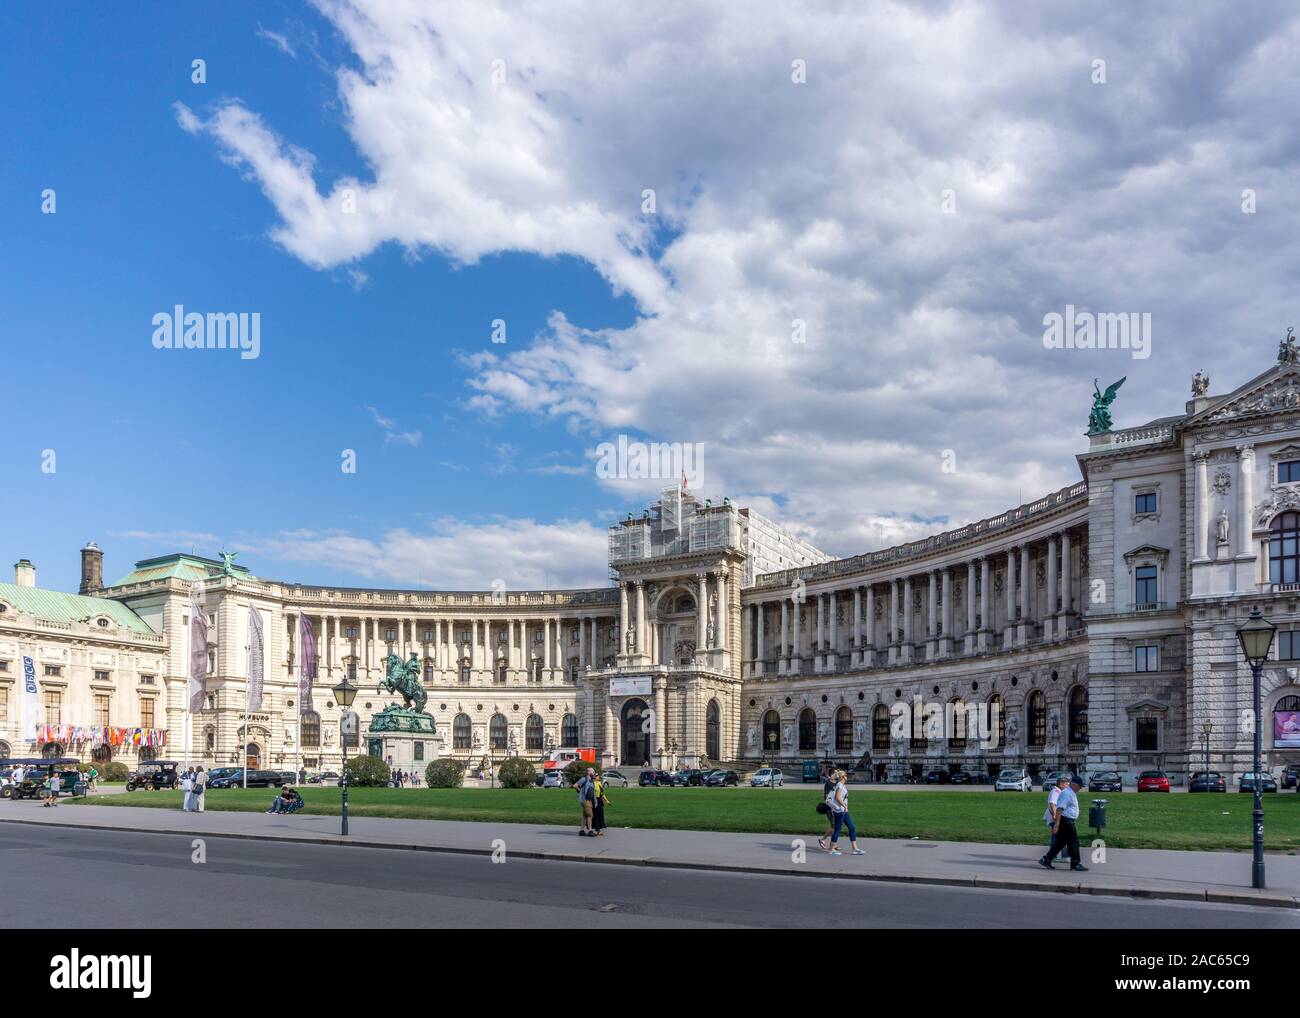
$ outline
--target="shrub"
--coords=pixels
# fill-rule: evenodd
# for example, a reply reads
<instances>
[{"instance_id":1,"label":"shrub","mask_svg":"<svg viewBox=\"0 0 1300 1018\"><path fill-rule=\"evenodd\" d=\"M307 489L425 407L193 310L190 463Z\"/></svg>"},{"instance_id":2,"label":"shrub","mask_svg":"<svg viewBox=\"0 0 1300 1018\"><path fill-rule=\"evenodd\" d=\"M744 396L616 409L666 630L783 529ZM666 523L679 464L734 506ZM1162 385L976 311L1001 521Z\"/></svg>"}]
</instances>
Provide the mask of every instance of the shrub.
<instances>
[{"instance_id":1,"label":"shrub","mask_svg":"<svg viewBox=\"0 0 1300 1018\"><path fill-rule=\"evenodd\" d=\"M367 787L381 787L387 785L391 775L390 769L386 763L378 758L365 755L359 755L347 759L349 785Z\"/></svg>"},{"instance_id":2,"label":"shrub","mask_svg":"<svg viewBox=\"0 0 1300 1018\"><path fill-rule=\"evenodd\" d=\"M536 778L536 769L530 760L518 757L512 757L503 761L500 766L498 772L500 783L504 788L523 788L532 786Z\"/></svg>"},{"instance_id":3,"label":"shrub","mask_svg":"<svg viewBox=\"0 0 1300 1018\"><path fill-rule=\"evenodd\" d=\"M448 788L461 787L465 768L464 762L449 758L443 758L430 762L426 769L425 778L427 787L434 788Z\"/></svg>"},{"instance_id":4,"label":"shrub","mask_svg":"<svg viewBox=\"0 0 1300 1018\"><path fill-rule=\"evenodd\" d=\"M565 767L563 772L566 780L570 785L574 785L585 776L587 768L593 768L598 776L601 772L600 767L585 760L578 759L572 761Z\"/></svg>"},{"instance_id":5,"label":"shrub","mask_svg":"<svg viewBox=\"0 0 1300 1018\"><path fill-rule=\"evenodd\" d=\"M129 774L129 768L123 763L116 761L111 761L104 763L94 763L93 766L98 770L100 782L125 782ZM81 773L88 773L93 763L81 763L76 767Z\"/></svg>"}]
</instances>

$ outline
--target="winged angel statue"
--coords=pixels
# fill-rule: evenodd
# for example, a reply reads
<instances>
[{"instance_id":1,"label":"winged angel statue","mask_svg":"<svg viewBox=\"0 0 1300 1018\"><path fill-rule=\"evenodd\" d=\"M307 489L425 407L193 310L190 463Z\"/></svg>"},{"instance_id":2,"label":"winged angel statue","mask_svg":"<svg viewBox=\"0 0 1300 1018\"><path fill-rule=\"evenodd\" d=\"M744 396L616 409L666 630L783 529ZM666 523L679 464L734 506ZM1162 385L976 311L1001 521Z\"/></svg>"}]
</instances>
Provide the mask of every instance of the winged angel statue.
<instances>
[{"instance_id":1,"label":"winged angel statue","mask_svg":"<svg viewBox=\"0 0 1300 1018\"><path fill-rule=\"evenodd\" d=\"M1126 379L1126 375L1108 387L1104 393L1099 390L1098 379L1094 379L1094 399L1089 419L1088 435L1100 434L1112 430L1113 422L1109 408L1115 399L1118 391Z\"/></svg>"}]
</instances>

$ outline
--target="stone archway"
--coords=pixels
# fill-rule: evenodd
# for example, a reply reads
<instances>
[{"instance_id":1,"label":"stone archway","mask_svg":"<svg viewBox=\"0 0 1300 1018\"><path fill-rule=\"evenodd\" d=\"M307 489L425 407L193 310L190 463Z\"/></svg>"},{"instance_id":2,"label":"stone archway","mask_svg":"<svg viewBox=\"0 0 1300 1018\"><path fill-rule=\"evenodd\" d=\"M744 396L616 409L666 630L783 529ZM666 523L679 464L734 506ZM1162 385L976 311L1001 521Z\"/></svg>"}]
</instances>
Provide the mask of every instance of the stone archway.
<instances>
[{"instance_id":1,"label":"stone archway","mask_svg":"<svg viewBox=\"0 0 1300 1018\"><path fill-rule=\"evenodd\" d=\"M652 731L645 731L649 704L638 698L630 698L623 706L620 712L620 738L621 762L624 766L641 766L653 759Z\"/></svg>"}]
</instances>

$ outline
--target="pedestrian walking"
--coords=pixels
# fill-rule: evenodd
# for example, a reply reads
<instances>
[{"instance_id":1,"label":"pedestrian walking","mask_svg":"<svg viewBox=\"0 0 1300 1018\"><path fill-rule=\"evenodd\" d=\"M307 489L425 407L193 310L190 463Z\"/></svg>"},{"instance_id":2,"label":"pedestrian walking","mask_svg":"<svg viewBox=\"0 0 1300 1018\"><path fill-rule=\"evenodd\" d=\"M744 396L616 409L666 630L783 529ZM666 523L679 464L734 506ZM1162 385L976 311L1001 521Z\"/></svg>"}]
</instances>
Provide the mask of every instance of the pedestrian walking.
<instances>
[{"instance_id":1,"label":"pedestrian walking","mask_svg":"<svg viewBox=\"0 0 1300 1018\"><path fill-rule=\"evenodd\" d=\"M1068 850L1072 862L1071 871L1086 872L1088 868L1082 865L1077 830L1077 821L1080 811L1077 793L1082 781L1076 775L1061 774L1056 785L1061 790L1057 800L1053 843L1047 854L1040 858L1039 864L1051 870L1054 859L1063 849Z\"/></svg>"},{"instance_id":2,"label":"pedestrian walking","mask_svg":"<svg viewBox=\"0 0 1300 1018\"><path fill-rule=\"evenodd\" d=\"M595 797L593 801L592 829L596 836L603 836L606 825L605 820L605 806L609 803L605 793L605 786L599 777L595 777Z\"/></svg>"},{"instance_id":3,"label":"pedestrian walking","mask_svg":"<svg viewBox=\"0 0 1300 1018\"><path fill-rule=\"evenodd\" d=\"M823 787L823 801L818 807L818 812L825 816L827 823L826 831L818 838L819 846L824 850L829 850L829 839L834 830L833 812L831 807L834 796L835 784L832 776L833 772L828 766L823 765L822 771Z\"/></svg>"},{"instance_id":4,"label":"pedestrian walking","mask_svg":"<svg viewBox=\"0 0 1300 1018\"><path fill-rule=\"evenodd\" d=\"M87 791L93 793L96 789L96 784L99 773L92 763L86 773L87 787Z\"/></svg>"},{"instance_id":5,"label":"pedestrian walking","mask_svg":"<svg viewBox=\"0 0 1300 1018\"><path fill-rule=\"evenodd\" d=\"M48 795L44 803L45 806L58 806L58 797L61 785L61 778L57 771L51 770L47 784L48 790Z\"/></svg>"},{"instance_id":6,"label":"pedestrian walking","mask_svg":"<svg viewBox=\"0 0 1300 1018\"><path fill-rule=\"evenodd\" d=\"M193 776L191 771L187 770L183 773L181 785L183 792L183 811L190 812L193 808Z\"/></svg>"},{"instance_id":7,"label":"pedestrian walking","mask_svg":"<svg viewBox=\"0 0 1300 1018\"><path fill-rule=\"evenodd\" d=\"M205 795L207 779L207 775L201 765L196 770L192 788L194 805L199 813L205 812Z\"/></svg>"},{"instance_id":8,"label":"pedestrian walking","mask_svg":"<svg viewBox=\"0 0 1300 1018\"><path fill-rule=\"evenodd\" d=\"M865 855L858 845L856 828L848 809L847 773L842 770L835 770L832 775L834 786L830 806L832 813L833 825L829 851L831 855L842 855L837 846L840 833L842 827L847 830L853 855Z\"/></svg>"},{"instance_id":9,"label":"pedestrian walking","mask_svg":"<svg viewBox=\"0 0 1300 1018\"><path fill-rule=\"evenodd\" d=\"M579 836L596 836L592 828L594 813L596 783L594 769L588 767L585 777L578 782L577 787L581 813L581 824Z\"/></svg>"},{"instance_id":10,"label":"pedestrian walking","mask_svg":"<svg viewBox=\"0 0 1300 1018\"><path fill-rule=\"evenodd\" d=\"M1049 837L1048 846L1049 853L1053 849L1056 843L1056 821L1058 810L1058 803L1062 788L1069 782L1065 780L1066 775L1061 775L1049 790L1046 810L1043 816L1043 820L1047 828Z\"/></svg>"}]
</instances>

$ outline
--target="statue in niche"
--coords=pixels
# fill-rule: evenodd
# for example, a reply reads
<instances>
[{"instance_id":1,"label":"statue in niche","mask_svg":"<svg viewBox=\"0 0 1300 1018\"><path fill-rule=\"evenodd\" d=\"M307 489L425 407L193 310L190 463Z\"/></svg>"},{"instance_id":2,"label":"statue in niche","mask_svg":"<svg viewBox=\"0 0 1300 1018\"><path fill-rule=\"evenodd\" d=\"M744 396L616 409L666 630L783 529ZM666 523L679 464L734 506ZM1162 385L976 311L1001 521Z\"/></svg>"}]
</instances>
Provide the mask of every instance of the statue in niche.
<instances>
[{"instance_id":1,"label":"statue in niche","mask_svg":"<svg viewBox=\"0 0 1300 1018\"><path fill-rule=\"evenodd\" d=\"M758 730L756 725L750 725L747 734L747 745L751 751L756 750L758 745Z\"/></svg>"},{"instance_id":2,"label":"statue in niche","mask_svg":"<svg viewBox=\"0 0 1300 1018\"><path fill-rule=\"evenodd\" d=\"M636 650L636 637L635 626L630 624L626 632L626 648L628 653L634 653Z\"/></svg>"},{"instance_id":3,"label":"statue in niche","mask_svg":"<svg viewBox=\"0 0 1300 1018\"><path fill-rule=\"evenodd\" d=\"M788 723L783 727L782 734L782 746L790 746L792 743L792 726Z\"/></svg>"},{"instance_id":4,"label":"statue in niche","mask_svg":"<svg viewBox=\"0 0 1300 1018\"><path fill-rule=\"evenodd\" d=\"M863 721L860 720L856 722L855 729L855 745L861 745L865 740L865 725Z\"/></svg>"},{"instance_id":5,"label":"statue in niche","mask_svg":"<svg viewBox=\"0 0 1300 1018\"><path fill-rule=\"evenodd\" d=\"M1049 741L1053 743L1059 741L1060 733L1058 713L1054 710L1050 713L1049 724Z\"/></svg>"},{"instance_id":6,"label":"statue in niche","mask_svg":"<svg viewBox=\"0 0 1300 1018\"><path fill-rule=\"evenodd\" d=\"M827 743L829 729L826 722L822 721L818 727L818 744L822 746L826 745Z\"/></svg>"},{"instance_id":7,"label":"statue in niche","mask_svg":"<svg viewBox=\"0 0 1300 1018\"><path fill-rule=\"evenodd\" d=\"M1230 522L1227 510L1225 508L1220 510L1215 526L1216 534L1216 541L1218 545L1227 545L1229 541Z\"/></svg>"}]
</instances>

